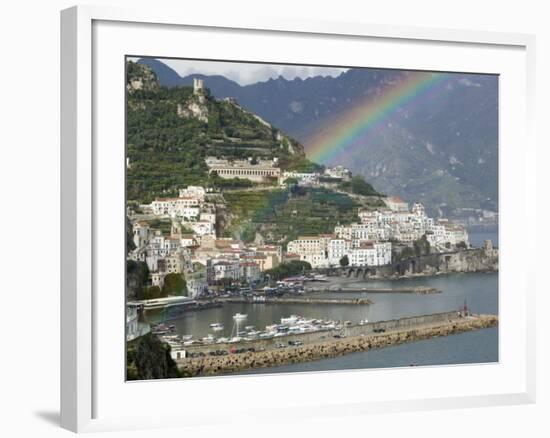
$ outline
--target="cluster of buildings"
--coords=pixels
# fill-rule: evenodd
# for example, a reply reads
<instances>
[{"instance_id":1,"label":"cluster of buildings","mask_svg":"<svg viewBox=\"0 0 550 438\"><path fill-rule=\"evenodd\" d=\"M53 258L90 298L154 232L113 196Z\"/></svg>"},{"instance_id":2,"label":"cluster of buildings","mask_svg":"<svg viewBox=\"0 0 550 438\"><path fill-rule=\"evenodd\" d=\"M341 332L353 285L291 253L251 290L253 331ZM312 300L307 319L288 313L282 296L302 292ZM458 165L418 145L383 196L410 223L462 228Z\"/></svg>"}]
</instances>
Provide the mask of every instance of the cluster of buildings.
<instances>
[{"instance_id":1,"label":"cluster of buildings","mask_svg":"<svg viewBox=\"0 0 550 438\"><path fill-rule=\"evenodd\" d=\"M315 268L338 266L342 257L347 256L349 266L380 266L392 263L392 244L412 246L413 242L425 236L433 251L445 251L459 244L469 245L467 232L462 226L456 225L445 219L436 220L428 217L422 204L416 203L409 209L409 204L398 197L389 197L385 199L386 207L374 210L358 209L359 222L346 225L339 225L335 227L333 233L314 236L303 236L288 243L288 252L297 255L300 260L307 261Z\"/></svg>"},{"instance_id":2,"label":"cluster of buildings","mask_svg":"<svg viewBox=\"0 0 550 438\"><path fill-rule=\"evenodd\" d=\"M263 271L276 267L283 262L283 253L281 245L246 245L241 241L228 238L218 238L216 231L216 205L207 201L207 190L198 186L190 186L179 191L179 196L175 198L159 198L147 206L142 206L145 212L162 220L170 219L171 223L169 235L151 226L150 220L135 220L132 225L135 248L128 254L130 259L146 263L149 270L149 285L163 288L165 276L172 273L184 275L187 285L188 295L192 298L203 294L208 291L210 286L218 284L227 280L251 284L261 279Z\"/></svg>"},{"instance_id":3,"label":"cluster of buildings","mask_svg":"<svg viewBox=\"0 0 550 438\"><path fill-rule=\"evenodd\" d=\"M149 270L149 285L163 287L165 275L172 273L183 273L186 279L189 296L193 297L206 293L211 286L221 284L227 281L251 284L262 279L264 271L277 267L281 263L296 260L307 261L313 268L338 267L345 256L349 266L380 266L390 264L397 246L412 246L415 241L425 236L433 251L446 251L460 244L469 246L466 229L445 219L435 220L427 215L422 204L414 203L410 209L408 203L397 197L389 197L385 199L386 206L375 210L359 209L357 222L346 225L336 225L332 233L313 236L302 236L288 243L286 252L281 245L247 244L239 240L218 237L216 231L216 204L208 202L208 191L199 186L190 186L179 191L179 197L155 199L148 207L148 212L162 220L171 219L170 235L166 235L151 226L148 220L136 220L133 224L133 239L136 248L129 254L129 258L147 263ZM330 170L338 173L346 169Z\"/></svg>"},{"instance_id":4,"label":"cluster of buildings","mask_svg":"<svg viewBox=\"0 0 550 438\"><path fill-rule=\"evenodd\" d=\"M284 187L289 179L295 180L299 186L308 186L312 187L319 186L330 186L334 184L337 184L343 181L349 181L352 176L352 172L348 169L340 165L330 168L325 168L323 172L306 172L286 171L282 173L279 184Z\"/></svg>"},{"instance_id":5,"label":"cluster of buildings","mask_svg":"<svg viewBox=\"0 0 550 438\"><path fill-rule=\"evenodd\" d=\"M278 165L278 159L268 160L255 160L251 157L245 160L231 160L212 157L207 157L205 161L210 173L215 172L220 177L226 179L238 178L242 179L246 179L256 183L276 182L281 186L285 186L287 180L291 179L296 180L298 185L303 186L319 186L328 185L350 180L352 175L351 171L342 166L336 166L332 168L327 168L322 172L310 172L282 171Z\"/></svg>"}]
</instances>

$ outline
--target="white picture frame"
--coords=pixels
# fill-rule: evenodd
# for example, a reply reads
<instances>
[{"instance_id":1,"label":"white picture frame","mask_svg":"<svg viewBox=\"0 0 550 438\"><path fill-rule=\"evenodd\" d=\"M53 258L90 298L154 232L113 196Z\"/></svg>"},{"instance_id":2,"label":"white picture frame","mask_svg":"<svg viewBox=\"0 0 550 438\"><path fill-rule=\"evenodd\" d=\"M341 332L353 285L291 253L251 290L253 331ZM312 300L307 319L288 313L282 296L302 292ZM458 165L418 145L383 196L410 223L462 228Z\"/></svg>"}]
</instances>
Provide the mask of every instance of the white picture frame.
<instances>
[{"instance_id":1,"label":"white picture frame","mask_svg":"<svg viewBox=\"0 0 550 438\"><path fill-rule=\"evenodd\" d=\"M117 317L123 297L122 290L111 311L99 292L108 281L117 284L115 264L108 268L106 246L121 233L105 231L106 208L116 204L122 190L118 176L122 168L124 144L116 141L120 136L119 116L123 108L123 77L118 77L120 65L112 69L112 59L119 59L120 53L162 56L174 49L162 43L163 34L177 31L200 32L202 37L233 32L236 38L277 39L282 48L292 39L309 39L313 45L328 41L409 46L421 50L479 51L480 56L494 52L495 62L479 57L479 71L503 74L511 80L500 85L504 104L501 123L519 115L516 125L501 131L500 183L502 202L501 237L502 247L500 287L517 290L517 303L512 303L509 294L500 292L502 343L513 343L518 349L509 370L506 353L497 367L487 370L475 366L439 369L429 367L405 371L414 374L415 385L424 385L458 375L475 380L479 373L480 389L475 391L457 387L437 391L412 387L409 392L389 391L386 397L355 393L337 394L338 390L352 387L354 381L370 382L374 391L373 371L317 373L313 375L277 376L276 384L281 392L303 381L307 392L300 404L280 407L277 411L292 418L365 413L529 403L535 400L535 348L534 273L526 262L516 258L514 248L534 248L533 236L522 242L513 231L522 220L534 226L534 215L515 210L506 199L512 197L527 203L535 197L535 147L532 127L534 104L534 37L530 35L377 25L364 23L312 22L306 19L239 16L228 19L211 12L207 15L198 10L139 10L104 7L80 6L62 11L61 18L61 313L61 426L76 432L134 428L196 425L208 420L206 416L184 407L147 416L121 408L142 391L152 394L186 392L205 400L221 387L225 391L254 391L253 386L272 391L275 405L283 399L269 376L231 377L152 382L109 384L120 380L123 355L117 342L107 345L105 336L117 327ZM461 54L424 63L423 68L460 70ZM105 93L114 99L116 116L111 118L112 128L118 132L111 137L102 137L110 129L104 122ZM267 421L273 406L263 398L245 415ZM126 49L122 43L146 30L151 37L138 51ZM215 413L218 422L230 422L232 413L214 404L208 414ZM379 380L405 381L401 370L376 374ZM333 402L320 400L315 388L322 383L327 394L334 394ZM112 156L107 160L102 146L104 139L115 140ZM380 67L416 66L403 52L403 59L395 64L373 65ZM512 188L506 178L514 165L518 184ZM507 146L510 139L523 141L520 153ZM510 318L513 305L517 312L513 327ZM270 56L260 59L258 50L250 59L266 61ZM192 419L180 415L183 409L193 413ZM260 43L250 43L251 54ZM106 86L111 71L118 72ZM108 250L117 251L123 240ZM115 372L109 372L111 355ZM185 53L170 53L184 58ZM490 382L489 373L496 381Z\"/></svg>"}]
</instances>

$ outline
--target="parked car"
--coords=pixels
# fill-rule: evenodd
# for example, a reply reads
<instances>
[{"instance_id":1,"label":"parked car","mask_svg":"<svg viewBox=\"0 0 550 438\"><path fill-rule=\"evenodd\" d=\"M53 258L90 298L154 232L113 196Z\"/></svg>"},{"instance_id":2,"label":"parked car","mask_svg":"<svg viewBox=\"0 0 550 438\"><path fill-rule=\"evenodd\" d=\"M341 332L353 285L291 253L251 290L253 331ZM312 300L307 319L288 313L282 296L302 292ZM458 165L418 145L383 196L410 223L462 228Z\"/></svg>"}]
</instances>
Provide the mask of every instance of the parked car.
<instances>
[{"instance_id":1,"label":"parked car","mask_svg":"<svg viewBox=\"0 0 550 438\"><path fill-rule=\"evenodd\" d=\"M296 341L291 341L293 340L289 341L288 340L288 344L292 346L299 346L303 344L303 342L298 340Z\"/></svg>"}]
</instances>

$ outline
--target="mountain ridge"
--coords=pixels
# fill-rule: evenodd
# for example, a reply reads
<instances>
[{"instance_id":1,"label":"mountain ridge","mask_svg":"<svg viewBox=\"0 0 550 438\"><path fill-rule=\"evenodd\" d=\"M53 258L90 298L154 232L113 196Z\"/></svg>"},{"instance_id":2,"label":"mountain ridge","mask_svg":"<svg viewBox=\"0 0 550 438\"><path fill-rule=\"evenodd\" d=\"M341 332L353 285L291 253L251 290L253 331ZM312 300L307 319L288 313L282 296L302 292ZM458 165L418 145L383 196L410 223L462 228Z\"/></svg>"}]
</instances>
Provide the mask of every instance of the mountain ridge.
<instances>
[{"instance_id":1,"label":"mountain ridge","mask_svg":"<svg viewBox=\"0 0 550 438\"><path fill-rule=\"evenodd\" d=\"M426 204L430 212L455 216L465 214L473 209L498 211L498 80L494 75L453 74L425 104L398 109L386 117L378 132L362 139L364 143L359 153L352 156L341 156L338 163L329 161L321 163L327 165L342 164L365 177L384 193L395 193L410 201L418 200ZM389 83L401 81L405 73L397 70L373 69L351 69L335 77L316 76L302 80L288 80L281 77L243 86L222 76L190 75L181 78L176 86L190 85L195 77L203 79L215 97L235 97L241 106L284 130L303 144L308 155L312 136L336 114L342 113L362 99L380 95Z\"/></svg>"}]
</instances>

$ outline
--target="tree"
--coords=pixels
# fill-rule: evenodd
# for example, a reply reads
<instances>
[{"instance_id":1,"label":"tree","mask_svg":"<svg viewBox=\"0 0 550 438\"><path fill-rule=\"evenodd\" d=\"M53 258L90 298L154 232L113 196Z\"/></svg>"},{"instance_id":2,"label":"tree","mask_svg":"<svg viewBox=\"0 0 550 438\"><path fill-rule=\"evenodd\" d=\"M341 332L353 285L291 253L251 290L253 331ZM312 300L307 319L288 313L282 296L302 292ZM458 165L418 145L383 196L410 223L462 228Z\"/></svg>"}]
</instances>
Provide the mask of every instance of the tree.
<instances>
[{"instance_id":1,"label":"tree","mask_svg":"<svg viewBox=\"0 0 550 438\"><path fill-rule=\"evenodd\" d=\"M425 234L421 238L414 241L413 244L414 251L416 256L428 255L431 251L431 246Z\"/></svg>"},{"instance_id":2,"label":"tree","mask_svg":"<svg viewBox=\"0 0 550 438\"><path fill-rule=\"evenodd\" d=\"M147 287L142 289L141 293L138 295L138 299L141 300L160 298L162 292L159 286L150 286L152 287Z\"/></svg>"},{"instance_id":3,"label":"tree","mask_svg":"<svg viewBox=\"0 0 550 438\"><path fill-rule=\"evenodd\" d=\"M294 185L298 184L298 179L294 177L289 177L284 180L284 184L288 186Z\"/></svg>"},{"instance_id":4,"label":"tree","mask_svg":"<svg viewBox=\"0 0 550 438\"><path fill-rule=\"evenodd\" d=\"M396 258L397 260L401 260L413 257L415 256L415 252L412 247L407 246L398 254Z\"/></svg>"},{"instance_id":5,"label":"tree","mask_svg":"<svg viewBox=\"0 0 550 438\"><path fill-rule=\"evenodd\" d=\"M157 337L151 334L147 334L127 344L127 380L137 380L184 377L179 371L175 362L171 356L171 349L169 345L160 341Z\"/></svg>"},{"instance_id":6,"label":"tree","mask_svg":"<svg viewBox=\"0 0 550 438\"><path fill-rule=\"evenodd\" d=\"M467 245L466 242L462 241L460 241L460 242L456 244L456 247L460 249L467 249Z\"/></svg>"},{"instance_id":7,"label":"tree","mask_svg":"<svg viewBox=\"0 0 550 438\"><path fill-rule=\"evenodd\" d=\"M352 192L355 194L366 196L373 195L378 195L378 192L368 183L360 176L354 176L351 180L350 184Z\"/></svg>"},{"instance_id":8,"label":"tree","mask_svg":"<svg viewBox=\"0 0 550 438\"><path fill-rule=\"evenodd\" d=\"M132 225L130 220L126 215L126 252L128 253L134 249L135 249L135 244L133 238L133 234Z\"/></svg>"},{"instance_id":9,"label":"tree","mask_svg":"<svg viewBox=\"0 0 550 438\"><path fill-rule=\"evenodd\" d=\"M187 293L187 289L186 282L183 275L184 274L170 273L164 277L164 284L162 290L162 295L167 296L182 295Z\"/></svg>"},{"instance_id":10,"label":"tree","mask_svg":"<svg viewBox=\"0 0 550 438\"><path fill-rule=\"evenodd\" d=\"M264 274L273 280L277 280L291 276L297 275L307 271L311 270L311 266L309 262L301 261L294 260L288 263L284 263L274 268L265 271Z\"/></svg>"},{"instance_id":11,"label":"tree","mask_svg":"<svg viewBox=\"0 0 550 438\"><path fill-rule=\"evenodd\" d=\"M347 267L349 264L349 259L347 255L344 255L339 261L341 267Z\"/></svg>"},{"instance_id":12,"label":"tree","mask_svg":"<svg viewBox=\"0 0 550 438\"><path fill-rule=\"evenodd\" d=\"M144 262L131 260L127 260L126 275L126 296L128 300L142 299L143 291L146 287L149 275L149 270L147 264Z\"/></svg>"}]
</instances>

